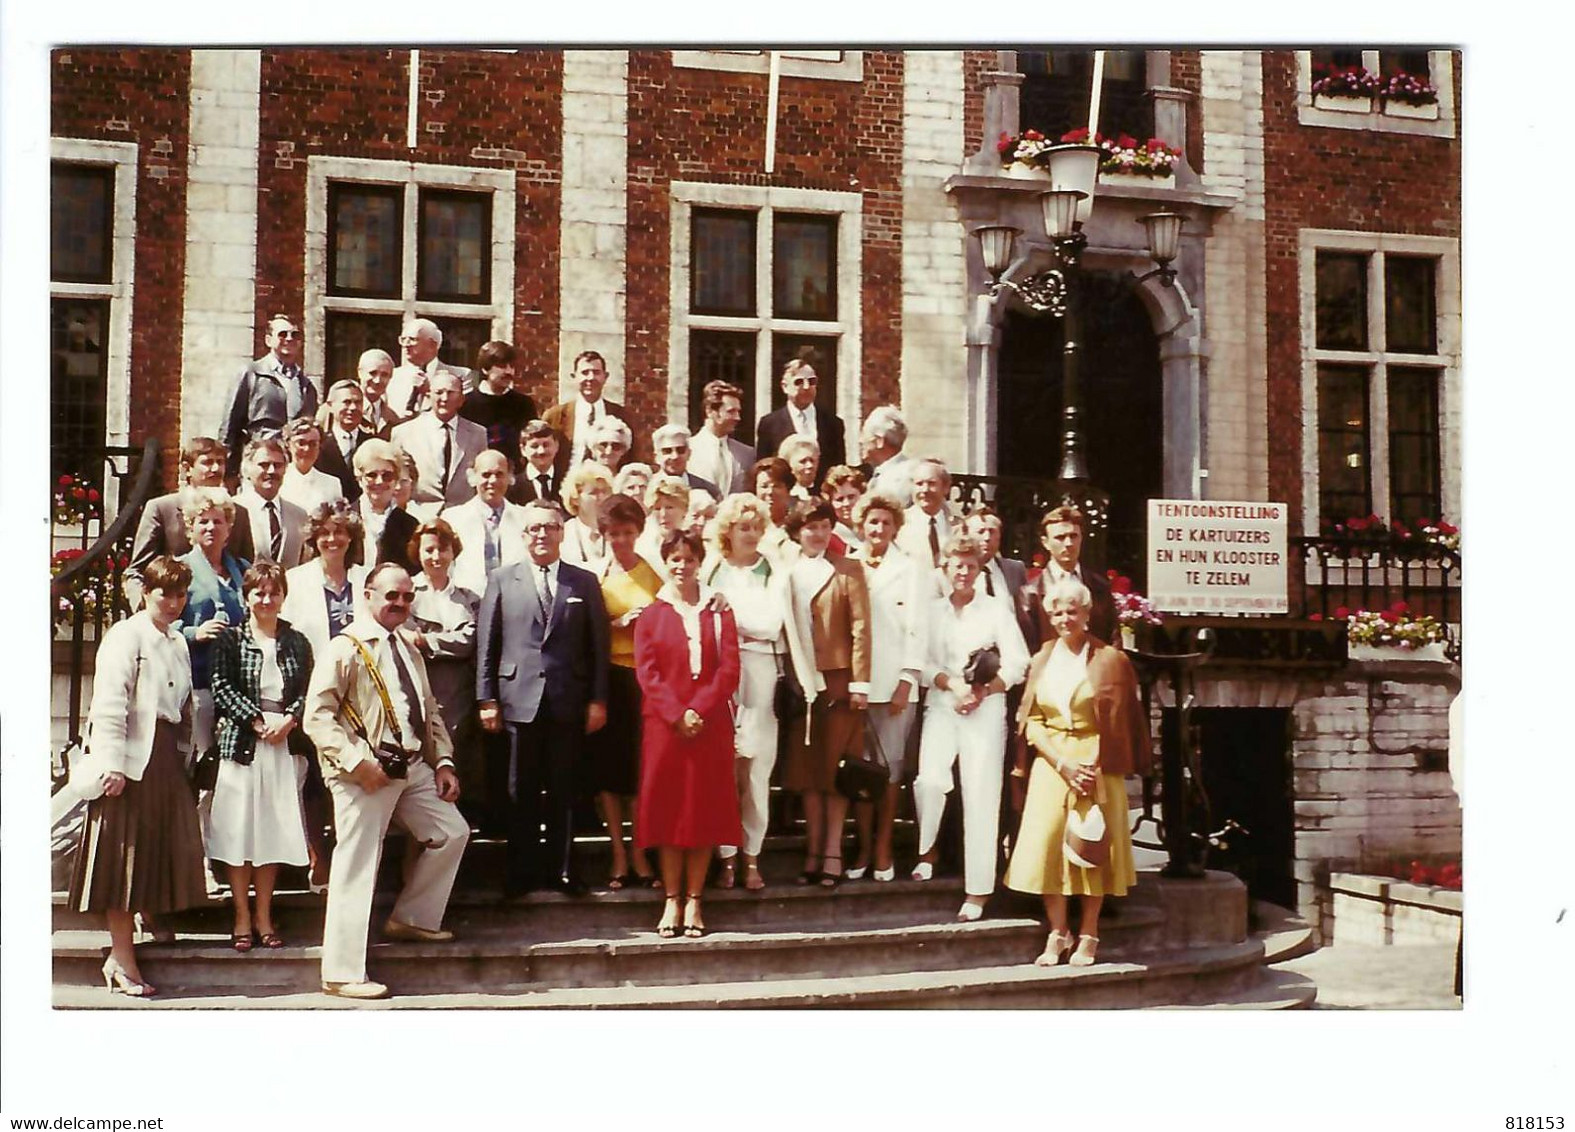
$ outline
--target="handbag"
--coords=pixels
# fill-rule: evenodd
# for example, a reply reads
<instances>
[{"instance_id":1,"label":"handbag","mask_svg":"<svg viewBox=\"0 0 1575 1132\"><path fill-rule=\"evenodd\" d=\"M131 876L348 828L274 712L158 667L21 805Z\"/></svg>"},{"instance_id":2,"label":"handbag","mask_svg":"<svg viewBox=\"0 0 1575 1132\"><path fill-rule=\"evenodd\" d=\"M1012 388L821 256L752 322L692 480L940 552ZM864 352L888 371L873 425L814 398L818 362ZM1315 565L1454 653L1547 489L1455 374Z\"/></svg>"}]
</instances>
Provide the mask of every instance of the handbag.
<instances>
[{"instance_id":1,"label":"handbag","mask_svg":"<svg viewBox=\"0 0 1575 1132\"><path fill-rule=\"evenodd\" d=\"M995 644L974 649L969 655L959 675L969 686L980 686L988 684L999 675L1001 660L999 648Z\"/></svg>"},{"instance_id":2,"label":"handbag","mask_svg":"<svg viewBox=\"0 0 1575 1132\"><path fill-rule=\"evenodd\" d=\"M807 712L807 697L791 663L784 665L773 641L772 650L777 670L777 679L773 694L773 710L779 724L792 724L803 718Z\"/></svg>"},{"instance_id":3,"label":"handbag","mask_svg":"<svg viewBox=\"0 0 1575 1132\"><path fill-rule=\"evenodd\" d=\"M1095 775L1094 805L1090 807L1086 815L1079 815L1075 808L1077 796L1069 787L1067 794L1067 811L1063 848L1068 863L1085 868L1099 868L1108 862L1110 852L1109 833L1102 810L1104 791L1103 775Z\"/></svg>"},{"instance_id":4,"label":"handbag","mask_svg":"<svg viewBox=\"0 0 1575 1132\"><path fill-rule=\"evenodd\" d=\"M869 802L879 798L889 781L889 765L877 731L867 712L863 721L867 745L859 755L851 757L845 756L840 759L835 778L835 786L838 792L851 801Z\"/></svg>"},{"instance_id":5,"label":"handbag","mask_svg":"<svg viewBox=\"0 0 1575 1132\"><path fill-rule=\"evenodd\" d=\"M102 758L94 754L84 740L80 745L75 743L68 747L64 755L67 761L67 778L66 789L82 800L92 802L105 794L105 783L103 779L106 769ZM72 747L76 748L73 754Z\"/></svg>"},{"instance_id":6,"label":"handbag","mask_svg":"<svg viewBox=\"0 0 1575 1132\"><path fill-rule=\"evenodd\" d=\"M197 791L209 791L215 788L220 759L219 748L215 745L210 747L197 758L190 771L190 782Z\"/></svg>"}]
</instances>

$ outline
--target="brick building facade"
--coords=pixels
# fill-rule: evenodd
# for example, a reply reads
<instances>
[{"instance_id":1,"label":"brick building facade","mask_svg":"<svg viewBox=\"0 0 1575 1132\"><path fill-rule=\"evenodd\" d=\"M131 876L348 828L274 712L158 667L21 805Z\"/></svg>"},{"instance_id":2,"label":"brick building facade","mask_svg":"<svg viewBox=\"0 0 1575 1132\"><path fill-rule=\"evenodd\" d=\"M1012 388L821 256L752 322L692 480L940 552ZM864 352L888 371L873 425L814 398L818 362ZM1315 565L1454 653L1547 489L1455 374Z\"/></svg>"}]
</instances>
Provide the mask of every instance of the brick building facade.
<instances>
[{"instance_id":1,"label":"brick building facade","mask_svg":"<svg viewBox=\"0 0 1575 1132\"><path fill-rule=\"evenodd\" d=\"M1039 386L1058 340L1015 308L983 301L989 281L969 230L985 218L1035 216L1037 196L1001 176L994 138L1023 126L1056 135L1086 115L1086 53L996 51L416 50L348 47L280 50L57 49L52 60L55 197L54 347L75 366L56 386L56 457L101 435L111 445L213 433L225 389L277 309L305 319L308 373L342 378L364 344L395 350L399 319L419 312L446 327L445 360L466 365L479 342L500 336L521 346L522 386L544 407L567 394L569 359L589 347L611 359L610 396L626 403L635 431L698 418L697 387L720 375L746 387L751 418L769 410L783 360L805 346L816 351L823 400L851 423L880 403L900 403L912 427L911 447L975 474L1043 475L1057 404ZM1148 496L1289 501L1293 536L1367 510L1390 520L1460 512L1460 55L1452 52L1180 50L1110 53L1105 113L1184 148L1174 189L1101 187L1085 266L1108 287L1110 318L1090 335L1086 372L1092 472L1133 515ZM1331 105L1311 91L1326 54L1382 72L1425 69L1439 97L1429 112L1382 101ZM1158 207L1186 214L1176 288L1131 281L1151 269L1138 216ZM1327 804L1353 785L1314 791L1308 764L1306 834L1326 832ZM1365 846L1451 839L1431 816ZM1046 244L1028 222L1020 273L1042 269ZM1337 838L1318 849L1319 859L1352 858L1367 849ZM1394 794L1442 797L1431 755L1423 788ZM1314 726L1299 709L1295 726L1314 747Z\"/></svg>"}]
</instances>

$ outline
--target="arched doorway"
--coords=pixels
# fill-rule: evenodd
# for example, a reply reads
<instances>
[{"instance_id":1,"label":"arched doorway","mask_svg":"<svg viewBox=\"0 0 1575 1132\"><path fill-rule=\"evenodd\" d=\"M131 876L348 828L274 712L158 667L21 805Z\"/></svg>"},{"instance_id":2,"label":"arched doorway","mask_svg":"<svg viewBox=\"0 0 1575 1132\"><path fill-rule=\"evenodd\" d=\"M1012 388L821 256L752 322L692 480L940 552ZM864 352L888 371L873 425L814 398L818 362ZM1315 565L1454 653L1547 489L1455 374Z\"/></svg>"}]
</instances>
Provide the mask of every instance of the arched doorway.
<instances>
[{"instance_id":1,"label":"arched doorway","mask_svg":"<svg viewBox=\"0 0 1575 1132\"><path fill-rule=\"evenodd\" d=\"M1084 413L1082 435L1091 480L1111 496L1107 563L1143 584L1148 499L1163 496L1164 409L1159 350L1149 314L1138 297L1129 275L1088 271L1082 281L1084 340L1081 366ZM1060 320L1013 309L1004 318L997 372L997 472L1002 475L1056 479L1060 462L1063 324Z\"/></svg>"}]
</instances>

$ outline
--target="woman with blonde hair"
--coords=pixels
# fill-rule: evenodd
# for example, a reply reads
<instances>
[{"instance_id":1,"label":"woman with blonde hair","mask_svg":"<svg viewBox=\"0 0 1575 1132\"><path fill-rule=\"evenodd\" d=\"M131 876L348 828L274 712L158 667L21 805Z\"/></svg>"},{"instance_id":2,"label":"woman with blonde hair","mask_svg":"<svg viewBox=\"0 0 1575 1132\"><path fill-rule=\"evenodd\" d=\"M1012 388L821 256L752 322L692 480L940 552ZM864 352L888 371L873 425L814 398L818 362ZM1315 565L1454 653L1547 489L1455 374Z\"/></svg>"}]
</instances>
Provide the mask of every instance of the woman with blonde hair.
<instances>
[{"instance_id":1,"label":"woman with blonde hair","mask_svg":"<svg viewBox=\"0 0 1575 1132\"><path fill-rule=\"evenodd\" d=\"M1037 965L1054 966L1070 953L1070 966L1087 966L1096 962L1100 911L1106 897L1124 895L1136 880L1129 829L1125 775L1146 773L1153 757L1147 714L1143 711L1134 670L1124 651L1095 639L1087 629L1094 600L1088 587L1069 575L1046 587L1045 608L1054 638L1041 647L1031 664L1017 723L1027 741L1012 772L1015 786L1028 779L1020 827L1003 883L1015 891L1042 895L1051 930ZM1064 844L1069 815L1085 817L1097 806L1106 831L1105 860L1082 863L1070 859ZM1075 952L1069 925L1067 897L1080 897L1080 919Z\"/></svg>"},{"instance_id":2,"label":"woman with blonde hair","mask_svg":"<svg viewBox=\"0 0 1575 1132\"><path fill-rule=\"evenodd\" d=\"M647 517L645 529L636 545L637 554L654 566L662 561L661 548L669 536L684 528L691 494L690 486L682 479L662 473L655 474L647 485L643 502ZM657 566L659 574L664 568Z\"/></svg>"},{"instance_id":3,"label":"woman with blonde hair","mask_svg":"<svg viewBox=\"0 0 1575 1132\"><path fill-rule=\"evenodd\" d=\"M101 971L111 992L146 998L156 992L139 971L134 948L135 915L173 912L206 902L200 822L184 768L191 744L192 686L190 653L177 628L192 576L189 565L163 554L149 561L142 575L145 601L142 610L106 631L97 653L89 720L89 744L81 792L91 798L76 855L68 898L73 911L105 914L112 946Z\"/></svg>"},{"instance_id":4,"label":"woman with blonde hair","mask_svg":"<svg viewBox=\"0 0 1575 1132\"><path fill-rule=\"evenodd\" d=\"M943 549L941 566L947 585L946 595L931 599L926 608L925 682L931 689L925 707L914 793L919 820L920 860L913 873L913 880L932 879L936 842L956 765L961 783L965 869L965 900L955 917L964 923L978 920L995 885L1006 733L1006 690L1022 681L1030 658L1010 605L987 595L977 583L983 563L983 547L967 536L953 536Z\"/></svg>"},{"instance_id":5,"label":"woman with blonde hair","mask_svg":"<svg viewBox=\"0 0 1575 1132\"><path fill-rule=\"evenodd\" d=\"M224 488L189 488L183 496L181 512L193 548L179 558L191 571L191 582L179 625L191 651L194 713L194 742L199 753L213 745L214 710L211 692L211 667L214 642L227 627L240 624L246 613L242 591L243 575L250 563L234 558L226 549L235 512L235 504Z\"/></svg>"},{"instance_id":6,"label":"woman with blonde hair","mask_svg":"<svg viewBox=\"0 0 1575 1132\"><path fill-rule=\"evenodd\" d=\"M608 550L599 525L599 507L613 492L613 475L608 466L596 461L584 461L565 477L562 490L563 503L570 516L565 523L560 555L563 560L596 571L605 560Z\"/></svg>"},{"instance_id":7,"label":"woman with blonde hair","mask_svg":"<svg viewBox=\"0 0 1575 1132\"><path fill-rule=\"evenodd\" d=\"M774 564L759 548L769 522L769 508L753 493L727 496L716 509L713 544L717 552L707 561L701 580L724 596L735 617L742 670L735 700L734 734L735 747L734 774L740 804L743 844L719 846L719 886L734 887L738 853L743 852L743 887L754 892L766 887L757 864L767 830L770 777L777 760L779 725L773 700L779 674L791 667L804 687L812 688L814 676L805 663L805 651L789 611L787 587L788 570Z\"/></svg>"}]
</instances>

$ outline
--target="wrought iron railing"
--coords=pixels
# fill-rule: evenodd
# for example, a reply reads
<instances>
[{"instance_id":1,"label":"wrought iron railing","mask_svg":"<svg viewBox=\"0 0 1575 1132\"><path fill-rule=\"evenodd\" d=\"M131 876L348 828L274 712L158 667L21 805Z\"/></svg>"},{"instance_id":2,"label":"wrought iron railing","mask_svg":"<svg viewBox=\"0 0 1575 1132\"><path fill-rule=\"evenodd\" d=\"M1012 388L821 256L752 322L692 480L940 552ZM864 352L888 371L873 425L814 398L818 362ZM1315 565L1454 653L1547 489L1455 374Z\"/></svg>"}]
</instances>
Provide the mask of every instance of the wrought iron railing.
<instances>
[{"instance_id":1,"label":"wrought iron railing","mask_svg":"<svg viewBox=\"0 0 1575 1132\"><path fill-rule=\"evenodd\" d=\"M1290 539L1293 550L1292 601L1300 598L1302 616L1337 619L1339 610L1385 610L1402 601L1414 615L1431 615L1446 626L1446 652L1458 663L1461 653L1461 558L1458 549L1418 539L1407 539L1387 533L1372 536L1306 537ZM1296 567L1302 572L1298 588Z\"/></svg>"},{"instance_id":2,"label":"wrought iron railing","mask_svg":"<svg viewBox=\"0 0 1575 1132\"><path fill-rule=\"evenodd\" d=\"M89 645L96 642L110 625L132 613L124 595L123 582L138 521L157 484L159 441L151 437L141 448L109 447L103 449L105 497L111 501L95 538L92 523L83 522L65 530L57 523L52 556L64 550L77 550L51 581L51 623L57 634L63 626L68 635L53 642L64 654L68 683L67 734L71 742L80 739L82 712L82 690ZM114 519L107 518L113 506Z\"/></svg>"}]
</instances>

